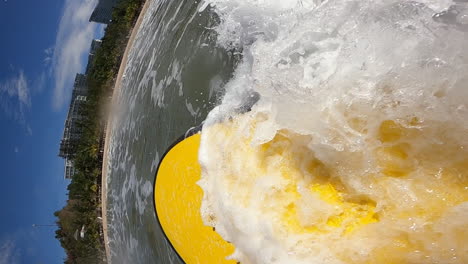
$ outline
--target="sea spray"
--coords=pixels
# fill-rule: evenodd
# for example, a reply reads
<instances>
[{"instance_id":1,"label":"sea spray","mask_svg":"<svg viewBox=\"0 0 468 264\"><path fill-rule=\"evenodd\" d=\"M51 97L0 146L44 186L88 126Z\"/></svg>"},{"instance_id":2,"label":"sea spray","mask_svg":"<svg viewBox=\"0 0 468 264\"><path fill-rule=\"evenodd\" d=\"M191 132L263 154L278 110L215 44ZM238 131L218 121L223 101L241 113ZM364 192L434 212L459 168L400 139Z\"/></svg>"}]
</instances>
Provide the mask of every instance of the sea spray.
<instances>
[{"instance_id":1,"label":"sea spray","mask_svg":"<svg viewBox=\"0 0 468 264\"><path fill-rule=\"evenodd\" d=\"M204 191L202 214L206 224L214 226L221 235L238 249L232 257L244 263L412 263L467 263L468 239L466 213L468 197L468 55L468 27L466 3L446 1L311 1L207 0L221 17L221 23L217 28L219 45L243 53L243 63L239 65L233 78L226 86L226 94L221 104L210 113L204 127L199 159L203 169L200 185ZM239 111L247 102L256 102L249 112Z\"/></svg>"}]
</instances>

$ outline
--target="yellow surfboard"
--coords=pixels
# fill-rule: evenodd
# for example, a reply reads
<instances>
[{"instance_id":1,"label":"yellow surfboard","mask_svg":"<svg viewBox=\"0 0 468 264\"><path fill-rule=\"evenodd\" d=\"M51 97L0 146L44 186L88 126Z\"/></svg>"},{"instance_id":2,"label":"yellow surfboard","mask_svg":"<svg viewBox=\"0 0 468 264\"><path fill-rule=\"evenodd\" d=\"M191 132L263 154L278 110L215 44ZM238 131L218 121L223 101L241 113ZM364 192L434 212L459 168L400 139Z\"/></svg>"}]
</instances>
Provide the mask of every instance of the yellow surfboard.
<instances>
[{"instance_id":1,"label":"yellow surfboard","mask_svg":"<svg viewBox=\"0 0 468 264\"><path fill-rule=\"evenodd\" d=\"M203 190L195 183L200 179L201 173L201 169L198 160L198 152L201 135L197 133L186 138L177 143L167 151L160 163L156 174L154 195L156 212L157 217L163 231L175 250L183 261L188 264L236 264L235 260L226 260L226 257L230 255L234 252L234 246L224 240L210 227L203 224L200 212L200 208L203 195Z\"/></svg>"}]
</instances>

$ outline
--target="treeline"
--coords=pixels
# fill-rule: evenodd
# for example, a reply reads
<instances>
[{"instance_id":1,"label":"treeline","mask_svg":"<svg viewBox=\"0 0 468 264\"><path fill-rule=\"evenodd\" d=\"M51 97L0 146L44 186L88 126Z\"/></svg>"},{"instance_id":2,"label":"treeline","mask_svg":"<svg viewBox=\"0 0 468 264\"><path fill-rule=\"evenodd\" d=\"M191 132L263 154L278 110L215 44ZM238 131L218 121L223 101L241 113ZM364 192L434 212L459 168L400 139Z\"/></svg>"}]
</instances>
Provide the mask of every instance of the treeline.
<instances>
[{"instance_id":1,"label":"treeline","mask_svg":"<svg viewBox=\"0 0 468 264\"><path fill-rule=\"evenodd\" d=\"M87 101L80 109L83 118L79 125L82 130L82 135L76 147L76 153L73 158L76 172L67 188L69 197L66 206L53 214L57 217L56 238L59 240L67 255L63 263L84 263L89 264L105 262L105 248L102 234L101 207L100 195L101 185L102 158L106 118L105 106L110 103L110 99L115 81L129 36L144 3L144 0L123 0L114 8L111 23L106 27L101 46L96 53L87 77L88 89Z\"/></svg>"}]
</instances>

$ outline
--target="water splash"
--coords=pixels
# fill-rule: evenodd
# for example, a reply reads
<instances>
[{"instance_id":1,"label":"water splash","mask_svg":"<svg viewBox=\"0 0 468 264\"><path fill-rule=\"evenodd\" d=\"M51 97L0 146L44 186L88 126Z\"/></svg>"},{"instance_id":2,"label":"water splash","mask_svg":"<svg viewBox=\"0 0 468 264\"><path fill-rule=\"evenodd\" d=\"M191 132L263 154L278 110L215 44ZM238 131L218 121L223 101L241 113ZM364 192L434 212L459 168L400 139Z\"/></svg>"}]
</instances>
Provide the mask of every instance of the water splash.
<instances>
[{"instance_id":1,"label":"water splash","mask_svg":"<svg viewBox=\"0 0 468 264\"><path fill-rule=\"evenodd\" d=\"M206 193L201 211L206 221L238 248L234 258L247 263L324 263L370 263L395 254L394 261L405 263L423 262L466 263L466 233L453 237L449 235L468 225L462 213L468 199L468 108L468 58L466 50L468 43L467 6L464 2L437 1L311 1L213 0L208 2L215 7L223 22L217 27L219 44L236 52L242 52L244 58L234 77L226 86L227 92L221 104L211 112L205 124L200 152L203 175L200 184ZM258 93L259 99L248 114L239 114L239 110ZM353 208L360 208L365 215L348 217ZM360 229L346 236L349 225ZM279 192L287 196L280 199L273 198ZM350 219L365 219L359 225Z\"/></svg>"}]
</instances>

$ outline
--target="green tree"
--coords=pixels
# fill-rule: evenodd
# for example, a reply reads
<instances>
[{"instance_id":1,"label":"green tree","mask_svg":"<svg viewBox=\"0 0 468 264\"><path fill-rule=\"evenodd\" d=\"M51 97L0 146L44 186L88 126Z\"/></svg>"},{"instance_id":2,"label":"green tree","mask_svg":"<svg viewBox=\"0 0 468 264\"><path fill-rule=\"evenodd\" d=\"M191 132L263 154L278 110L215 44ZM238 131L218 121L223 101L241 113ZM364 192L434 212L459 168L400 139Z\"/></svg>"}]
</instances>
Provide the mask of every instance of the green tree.
<instances>
[{"instance_id":1,"label":"green tree","mask_svg":"<svg viewBox=\"0 0 468 264\"><path fill-rule=\"evenodd\" d=\"M55 237L59 240L67 255L63 263L84 263L88 264L101 263L105 255L103 241L100 235L101 225L97 218L100 207L99 192L101 180L102 162L100 155L102 146L101 142L104 131L104 124L106 123L105 112L102 107L109 104L109 100L128 39L129 34L141 10L144 0L123 0L114 8L112 21L106 28L101 47L95 54L93 63L88 75L88 93L87 100L81 109L81 113L84 118L78 124L82 130L82 136L76 146L76 153L73 159L77 171L67 188L69 199L66 204L61 210L54 213L58 228L55 233ZM84 225L85 229L85 236L81 239L80 232Z\"/></svg>"}]
</instances>

